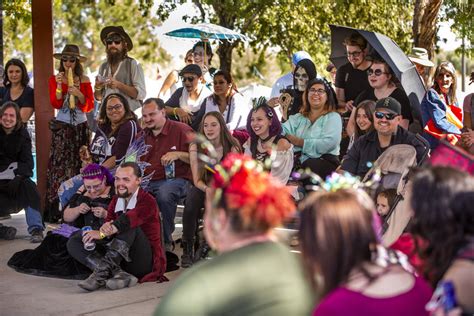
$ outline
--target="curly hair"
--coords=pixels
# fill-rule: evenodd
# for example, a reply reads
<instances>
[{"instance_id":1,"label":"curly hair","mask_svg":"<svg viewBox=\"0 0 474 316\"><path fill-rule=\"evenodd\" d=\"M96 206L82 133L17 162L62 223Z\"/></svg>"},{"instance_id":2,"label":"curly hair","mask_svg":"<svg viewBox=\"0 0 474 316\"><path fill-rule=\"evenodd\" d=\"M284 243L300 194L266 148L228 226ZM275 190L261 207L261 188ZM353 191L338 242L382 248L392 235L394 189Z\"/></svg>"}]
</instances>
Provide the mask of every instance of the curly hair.
<instances>
[{"instance_id":1,"label":"curly hair","mask_svg":"<svg viewBox=\"0 0 474 316\"><path fill-rule=\"evenodd\" d=\"M467 244L474 234L474 193L474 177L450 167L435 166L418 171L413 178L412 198L409 202L414 212L414 216L411 223L410 229L414 236L419 236L424 242L415 244L420 257L426 261L424 273L425 278L434 286L439 282L454 260L459 250Z\"/></svg>"}]
</instances>

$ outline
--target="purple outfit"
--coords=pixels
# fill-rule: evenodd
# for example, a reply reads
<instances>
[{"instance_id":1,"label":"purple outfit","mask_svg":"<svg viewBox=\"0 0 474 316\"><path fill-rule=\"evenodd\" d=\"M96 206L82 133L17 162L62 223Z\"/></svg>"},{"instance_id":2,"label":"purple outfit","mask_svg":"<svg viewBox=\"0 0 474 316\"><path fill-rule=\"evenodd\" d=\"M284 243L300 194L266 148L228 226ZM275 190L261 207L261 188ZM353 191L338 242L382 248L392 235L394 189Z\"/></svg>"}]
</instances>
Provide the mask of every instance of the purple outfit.
<instances>
[{"instance_id":1,"label":"purple outfit","mask_svg":"<svg viewBox=\"0 0 474 316\"><path fill-rule=\"evenodd\" d=\"M430 315L425 309L426 303L430 300L432 293L432 289L422 278L416 277L415 283L412 289L406 292L393 297L381 298L368 297L358 292L350 290L344 287L340 287L334 290L325 297L313 312L313 316L330 316L334 315L371 316L381 315L388 316L396 316L400 315L409 316L415 316Z\"/></svg>"}]
</instances>

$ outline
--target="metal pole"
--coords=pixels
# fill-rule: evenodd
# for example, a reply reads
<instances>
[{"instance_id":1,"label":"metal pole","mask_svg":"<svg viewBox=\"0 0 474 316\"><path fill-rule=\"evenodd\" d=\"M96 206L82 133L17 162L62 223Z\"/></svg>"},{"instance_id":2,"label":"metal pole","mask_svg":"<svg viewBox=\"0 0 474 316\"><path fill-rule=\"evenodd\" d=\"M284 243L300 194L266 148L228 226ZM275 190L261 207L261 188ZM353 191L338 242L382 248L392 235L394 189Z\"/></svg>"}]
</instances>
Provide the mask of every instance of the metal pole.
<instances>
[{"instance_id":1,"label":"metal pole","mask_svg":"<svg viewBox=\"0 0 474 316\"><path fill-rule=\"evenodd\" d=\"M461 59L461 68L462 68L461 72L462 84L461 88L462 92L465 92L465 77L466 71L465 52L465 29L463 26L462 39L462 43L461 50L462 54Z\"/></svg>"}]
</instances>

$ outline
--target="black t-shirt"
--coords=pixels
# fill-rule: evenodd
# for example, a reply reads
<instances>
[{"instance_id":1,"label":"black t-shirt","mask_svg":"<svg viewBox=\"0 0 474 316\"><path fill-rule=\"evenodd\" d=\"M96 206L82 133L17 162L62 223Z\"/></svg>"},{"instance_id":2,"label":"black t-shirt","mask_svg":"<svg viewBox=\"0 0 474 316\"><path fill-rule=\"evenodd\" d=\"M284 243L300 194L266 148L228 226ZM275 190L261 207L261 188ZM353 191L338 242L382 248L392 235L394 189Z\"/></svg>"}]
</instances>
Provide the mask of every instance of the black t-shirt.
<instances>
[{"instance_id":1,"label":"black t-shirt","mask_svg":"<svg viewBox=\"0 0 474 316\"><path fill-rule=\"evenodd\" d=\"M397 100L401 105L401 112L403 119L408 119L411 124L413 121L413 117L410 102L404 90L400 88L396 88L389 96ZM365 100L369 100L378 101L374 93L374 89L370 87L370 88L360 93L354 101L354 105L357 106L361 102Z\"/></svg>"},{"instance_id":2,"label":"black t-shirt","mask_svg":"<svg viewBox=\"0 0 474 316\"><path fill-rule=\"evenodd\" d=\"M339 68L336 73L335 86L344 90L345 101L355 100L356 97L363 91L370 88L368 79L367 70L370 66L364 70L354 69L350 63L347 63Z\"/></svg>"},{"instance_id":3,"label":"black t-shirt","mask_svg":"<svg viewBox=\"0 0 474 316\"><path fill-rule=\"evenodd\" d=\"M10 88L8 87L4 87L0 88L0 104L3 104L9 101L13 101L14 102L18 105L20 109L25 107L34 108L34 91L31 87L27 86L26 86L23 91L21 95L16 100L12 100L11 97L10 92Z\"/></svg>"}]
</instances>

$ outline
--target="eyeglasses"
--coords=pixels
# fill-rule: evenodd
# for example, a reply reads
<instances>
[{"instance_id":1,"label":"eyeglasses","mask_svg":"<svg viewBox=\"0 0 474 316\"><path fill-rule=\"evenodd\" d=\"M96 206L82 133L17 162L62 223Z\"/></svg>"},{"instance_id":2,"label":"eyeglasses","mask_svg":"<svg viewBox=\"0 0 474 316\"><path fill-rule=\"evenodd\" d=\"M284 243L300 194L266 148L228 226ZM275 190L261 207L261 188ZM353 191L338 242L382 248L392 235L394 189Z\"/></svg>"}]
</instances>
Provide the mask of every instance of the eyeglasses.
<instances>
[{"instance_id":1,"label":"eyeglasses","mask_svg":"<svg viewBox=\"0 0 474 316\"><path fill-rule=\"evenodd\" d=\"M116 111L120 110L123 106L122 104L118 104L111 106L107 106L106 108L107 112L111 112L115 110Z\"/></svg>"},{"instance_id":2,"label":"eyeglasses","mask_svg":"<svg viewBox=\"0 0 474 316\"><path fill-rule=\"evenodd\" d=\"M187 81L192 82L197 78L192 76L190 77L182 77L182 81L183 83Z\"/></svg>"},{"instance_id":3,"label":"eyeglasses","mask_svg":"<svg viewBox=\"0 0 474 316\"><path fill-rule=\"evenodd\" d=\"M118 45L122 43L122 40L120 39L107 39L106 42L107 45L111 45L113 43L116 45Z\"/></svg>"},{"instance_id":4,"label":"eyeglasses","mask_svg":"<svg viewBox=\"0 0 474 316\"><path fill-rule=\"evenodd\" d=\"M78 59L76 57L72 57L62 56L61 59L62 62L66 62L70 61L68 62L73 63Z\"/></svg>"},{"instance_id":5,"label":"eyeglasses","mask_svg":"<svg viewBox=\"0 0 474 316\"><path fill-rule=\"evenodd\" d=\"M384 72L380 69L374 69L376 70L370 69L368 70L367 71L367 75L370 76L374 74L374 75L378 77L379 76L383 74L390 74L386 72Z\"/></svg>"},{"instance_id":6,"label":"eyeglasses","mask_svg":"<svg viewBox=\"0 0 474 316\"><path fill-rule=\"evenodd\" d=\"M303 79L307 79L309 78L307 74L305 74L295 73L294 76L295 79L301 79L299 78Z\"/></svg>"},{"instance_id":7,"label":"eyeglasses","mask_svg":"<svg viewBox=\"0 0 474 316\"><path fill-rule=\"evenodd\" d=\"M323 89L319 89L311 88L307 91L312 94L316 94L320 96L324 95L325 93L326 95L326 91Z\"/></svg>"},{"instance_id":8,"label":"eyeglasses","mask_svg":"<svg viewBox=\"0 0 474 316\"><path fill-rule=\"evenodd\" d=\"M398 114L392 113L386 113L377 111L375 112L375 116L377 119L381 119L385 117L386 119L391 121L392 120L396 117L398 116Z\"/></svg>"},{"instance_id":9,"label":"eyeglasses","mask_svg":"<svg viewBox=\"0 0 474 316\"><path fill-rule=\"evenodd\" d=\"M355 52L347 52L346 55L348 57L352 57L356 58L359 57L362 52L363 51L357 51Z\"/></svg>"}]
</instances>

